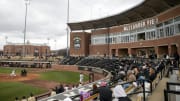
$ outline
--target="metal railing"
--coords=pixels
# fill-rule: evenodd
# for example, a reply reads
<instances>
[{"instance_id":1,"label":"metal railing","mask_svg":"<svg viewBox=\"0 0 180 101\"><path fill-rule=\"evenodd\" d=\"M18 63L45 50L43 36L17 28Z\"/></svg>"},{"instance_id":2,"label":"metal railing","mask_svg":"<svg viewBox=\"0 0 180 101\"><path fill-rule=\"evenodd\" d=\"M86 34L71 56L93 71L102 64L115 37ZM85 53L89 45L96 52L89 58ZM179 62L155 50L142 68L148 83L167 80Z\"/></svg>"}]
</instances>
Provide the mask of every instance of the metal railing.
<instances>
[{"instance_id":1,"label":"metal railing","mask_svg":"<svg viewBox=\"0 0 180 101\"><path fill-rule=\"evenodd\" d=\"M170 100L169 99L169 94L171 94L180 95L180 91L172 90L171 91L170 86L180 86L180 83L167 82L166 89L164 89L164 101L172 101Z\"/></svg>"},{"instance_id":2,"label":"metal railing","mask_svg":"<svg viewBox=\"0 0 180 101\"><path fill-rule=\"evenodd\" d=\"M153 83L151 81L147 80L136 80L138 81L128 82L122 83L119 85L123 85L129 83L137 82L141 82L141 84L142 90L140 91L131 92L128 94L126 95L130 96L135 94L139 94L142 93L143 94L142 99L143 97L143 101L146 101L147 96L146 98L146 93L152 93L153 89ZM150 84L150 89L147 91L145 87L145 82L151 83ZM71 96L71 99L74 101L76 98L81 96L80 93L79 95ZM93 95L92 94L88 99L87 97L88 100L85 99L85 100L82 101L89 101L91 98L91 100L95 97L91 97L91 96L95 96L97 94ZM114 84L109 86L111 88L112 88L117 84L111 83Z\"/></svg>"}]
</instances>

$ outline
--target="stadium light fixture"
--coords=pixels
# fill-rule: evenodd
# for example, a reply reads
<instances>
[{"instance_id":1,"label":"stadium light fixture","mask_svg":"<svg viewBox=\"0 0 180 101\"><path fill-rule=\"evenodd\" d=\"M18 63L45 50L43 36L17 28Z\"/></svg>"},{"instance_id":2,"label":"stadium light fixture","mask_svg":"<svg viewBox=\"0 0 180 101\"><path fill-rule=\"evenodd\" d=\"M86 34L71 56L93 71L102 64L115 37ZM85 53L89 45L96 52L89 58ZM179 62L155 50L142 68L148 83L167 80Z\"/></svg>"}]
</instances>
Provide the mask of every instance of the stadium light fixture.
<instances>
[{"instance_id":1,"label":"stadium light fixture","mask_svg":"<svg viewBox=\"0 0 180 101\"><path fill-rule=\"evenodd\" d=\"M25 53L26 48L25 50L26 40L26 29L27 21L27 17L28 5L30 5L30 0L24 0L25 2L26 9L25 10L25 18L24 31L24 40L23 51L23 55L25 58L26 55L26 51Z\"/></svg>"}]
</instances>

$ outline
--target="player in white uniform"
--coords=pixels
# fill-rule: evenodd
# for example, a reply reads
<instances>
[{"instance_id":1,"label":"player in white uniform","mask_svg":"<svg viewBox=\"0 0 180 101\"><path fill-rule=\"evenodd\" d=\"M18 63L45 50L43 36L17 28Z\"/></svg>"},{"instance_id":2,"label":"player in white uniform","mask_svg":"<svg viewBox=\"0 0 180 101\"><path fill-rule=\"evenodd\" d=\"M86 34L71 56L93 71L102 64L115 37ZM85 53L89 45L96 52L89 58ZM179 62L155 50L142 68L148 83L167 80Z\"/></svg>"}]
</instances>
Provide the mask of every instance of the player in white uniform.
<instances>
[{"instance_id":1,"label":"player in white uniform","mask_svg":"<svg viewBox=\"0 0 180 101\"><path fill-rule=\"evenodd\" d=\"M16 76L15 71L15 69L13 69L10 75L12 77Z\"/></svg>"},{"instance_id":2,"label":"player in white uniform","mask_svg":"<svg viewBox=\"0 0 180 101\"><path fill-rule=\"evenodd\" d=\"M83 73L80 73L80 78L79 82L82 83L83 83L84 76Z\"/></svg>"}]
</instances>

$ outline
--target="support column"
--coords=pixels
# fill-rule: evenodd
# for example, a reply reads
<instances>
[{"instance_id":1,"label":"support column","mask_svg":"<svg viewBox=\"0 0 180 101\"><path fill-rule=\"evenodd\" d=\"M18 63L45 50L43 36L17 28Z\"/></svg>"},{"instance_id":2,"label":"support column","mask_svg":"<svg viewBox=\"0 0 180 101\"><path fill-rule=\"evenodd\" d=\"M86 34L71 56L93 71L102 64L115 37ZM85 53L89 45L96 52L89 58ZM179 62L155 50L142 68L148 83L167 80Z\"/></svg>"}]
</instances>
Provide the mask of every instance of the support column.
<instances>
[{"instance_id":1,"label":"support column","mask_svg":"<svg viewBox=\"0 0 180 101\"><path fill-rule=\"evenodd\" d=\"M132 57L132 49L130 48L128 48L128 53L129 57Z\"/></svg>"},{"instance_id":2,"label":"support column","mask_svg":"<svg viewBox=\"0 0 180 101\"><path fill-rule=\"evenodd\" d=\"M168 44L168 55L171 56L172 50L171 51L171 46L172 45Z\"/></svg>"},{"instance_id":3,"label":"support column","mask_svg":"<svg viewBox=\"0 0 180 101\"><path fill-rule=\"evenodd\" d=\"M149 58L148 48L147 50L145 47L145 53L146 51L145 58Z\"/></svg>"},{"instance_id":4,"label":"support column","mask_svg":"<svg viewBox=\"0 0 180 101\"><path fill-rule=\"evenodd\" d=\"M119 52L118 48L117 48L115 53L117 57L119 57L119 53L118 50Z\"/></svg>"},{"instance_id":5,"label":"support column","mask_svg":"<svg viewBox=\"0 0 180 101\"><path fill-rule=\"evenodd\" d=\"M180 56L180 48L179 44L176 44L177 50L177 52Z\"/></svg>"},{"instance_id":6,"label":"support column","mask_svg":"<svg viewBox=\"0 0 180 101\"><path fill-rule=\"evenodd\" d=\"M155 48L155 53L157 56L158 59L159 57L159 47L157 46L153 47Z\"/></svg>"}]
</instances>

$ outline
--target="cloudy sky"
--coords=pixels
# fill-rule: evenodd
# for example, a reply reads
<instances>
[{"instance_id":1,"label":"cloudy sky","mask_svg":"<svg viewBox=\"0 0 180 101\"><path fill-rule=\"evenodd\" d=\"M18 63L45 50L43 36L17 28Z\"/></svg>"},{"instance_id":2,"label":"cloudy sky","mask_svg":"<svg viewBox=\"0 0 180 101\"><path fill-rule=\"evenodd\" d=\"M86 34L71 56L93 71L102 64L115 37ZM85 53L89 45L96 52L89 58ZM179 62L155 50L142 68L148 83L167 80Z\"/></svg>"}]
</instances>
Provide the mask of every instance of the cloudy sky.
<instances>
[{"instance_id":1,"label":"cloudy sky","mask_svg":"<svg viewBox=\"0 0 180 101\"><path fill-rule=\"evenodd\" d=\"M29 5L28 6L27 27L27 33L26 40L29 40L31 43L48 44L48 38L50 39L49 42L50 47L51 45L51 49L59 49L66 48L67 44L66 21L67 23L67 1L69 0L31 0ZM142 2L144 0L70 0L70 17L69 22L76 22L83 21L100 18L119 13L128 9ZM23 40L24 34L23 34L25 18L25 4L24 0L0 0L0 49L3 49L3 45L7 44L5 43L7 38L7 42L16 43L23 43Z\"/></svg>"}]
</instances>

